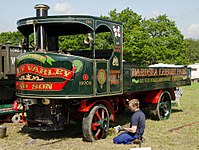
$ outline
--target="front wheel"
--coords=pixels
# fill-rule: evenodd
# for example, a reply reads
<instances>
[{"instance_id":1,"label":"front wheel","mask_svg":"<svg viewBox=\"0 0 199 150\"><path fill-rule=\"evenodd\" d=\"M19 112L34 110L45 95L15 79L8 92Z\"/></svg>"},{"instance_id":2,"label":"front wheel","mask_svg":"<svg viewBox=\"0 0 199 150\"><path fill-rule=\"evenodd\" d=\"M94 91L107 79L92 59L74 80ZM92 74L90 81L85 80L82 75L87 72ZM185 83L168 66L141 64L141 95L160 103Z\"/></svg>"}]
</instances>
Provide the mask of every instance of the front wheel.
<instances>
[{"instance_id":1,"label":"front wheel","mask_svg":"<svg viewBox=\"0 0 199 150\"><path fill-rule=\"evenodd\" d=\"M109 126L109 114L107 109L104 105L98 104L93 107L90 112L84 114L83 120L82 123L83 139L86 141L92 142L97 140L106 138L108 132Z\"/></svg>"}]
</instances>

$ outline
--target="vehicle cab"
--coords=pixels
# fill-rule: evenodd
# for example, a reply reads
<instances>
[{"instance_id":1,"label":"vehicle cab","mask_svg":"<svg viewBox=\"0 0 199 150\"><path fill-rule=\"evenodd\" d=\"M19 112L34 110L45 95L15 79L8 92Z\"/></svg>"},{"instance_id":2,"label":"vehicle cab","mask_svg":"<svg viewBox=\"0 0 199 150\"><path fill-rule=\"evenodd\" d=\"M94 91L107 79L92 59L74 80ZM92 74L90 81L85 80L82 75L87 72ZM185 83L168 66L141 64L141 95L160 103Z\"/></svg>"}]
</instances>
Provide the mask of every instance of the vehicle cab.
<instances>
[{"instance_id":1,"label":"vehicle cab","mask_svg":"<svg viewBox=\"0 0 199 150\"><path fill-rule=\"evenodd\" d=\"M123 81L122 70L123 72L122 56L122 24L117 22L111 21L97 17L85 15L48 16L48 5L38 5L35 6L37 16L29 18L22 19L17 22L18 30L25 36L23 47L28 52L18 56L16 63L16 80L17 96L26 97L37 98L50 97L48 96L59 98L71 98L82 96L88 97L93 96L98 96L118 94L122 93L123 89L122 79Z\"/></svg>"}]
</instances>

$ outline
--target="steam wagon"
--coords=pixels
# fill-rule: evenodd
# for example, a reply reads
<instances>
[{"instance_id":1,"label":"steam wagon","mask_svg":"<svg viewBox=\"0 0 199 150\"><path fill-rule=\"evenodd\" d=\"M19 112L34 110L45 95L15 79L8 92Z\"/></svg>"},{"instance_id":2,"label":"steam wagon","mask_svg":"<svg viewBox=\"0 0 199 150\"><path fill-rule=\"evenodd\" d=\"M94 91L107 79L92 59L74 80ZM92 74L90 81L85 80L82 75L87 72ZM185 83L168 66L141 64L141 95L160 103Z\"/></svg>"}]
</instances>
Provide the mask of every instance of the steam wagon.
<instances>
[{"instance_id":1,"label":"steam wagon","mask_svg":"<svg viewBox=\"0 0 199 150\"><path fill-rule=\"evenodd\" d=\"M122 23L107 20L97 17L85 15L76 15L48 16L48 12L49 6L40 4L35 6L36 12L36 17L22 19L17 22L18 30L24 35L25 39L24 47L25 49L32 45L34 51L24 53L17 57L16 64L16 94L19 100L22 104L27 106L27 126L32 129L43 131L62 130L66 124L73 120L82 119L82 124L83 138L88 141L93 141L107 137L110 122L116 122L116 113L124 110L130 99L135 98L139 98L142 109L147 109L150 115L157 120L167 119L171 112L171 100L175 100L174 90L179 86L190 85L190 69L186 67L146 67L142 68L130 63L123 61L123 42ZM74 47L78 41L81 41L78 46ZM34 37L33 41L30 37Z\"/></svg>"},{"instance_id":2,"label":"steam wagon","mask_svg":"<svg viewBox=\"0 0 199 150\"><path fill-rule=\"evenodd\" d=\"M19 120L20 119L19 115L16 114L20 112L16 107L14 111L12 108L13 104L16 99L15 90L15 58L23 52L19 46L12 46L10 42L8 42L4 45L5 44L0 45L0 122L7 121L9 121L10 123L11 120L15 122Z\"/></svg>"}]
</instances>

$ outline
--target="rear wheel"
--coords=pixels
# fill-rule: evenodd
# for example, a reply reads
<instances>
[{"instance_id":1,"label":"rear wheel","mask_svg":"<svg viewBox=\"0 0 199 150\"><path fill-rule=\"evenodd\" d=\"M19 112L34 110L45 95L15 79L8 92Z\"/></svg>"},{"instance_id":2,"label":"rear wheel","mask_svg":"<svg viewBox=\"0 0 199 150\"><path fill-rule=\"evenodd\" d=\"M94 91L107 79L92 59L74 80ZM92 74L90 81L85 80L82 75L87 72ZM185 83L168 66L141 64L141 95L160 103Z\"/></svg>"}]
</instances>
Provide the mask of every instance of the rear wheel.
<instances>
[{"instance_id":1,"label":"rear wheel","mask_svg":"<svg viewBox=\"0 0 199 150\"><path fill-rule=\"evenodd\" d=\"M89 141L92 142L97 140L106 138L108 132L109 126L109 114L107 108L103 105L99 104L95 106L91 109L91 111L85 114L83 120L82 125L83 137L85 141Z\"/></svg>"},{"instance_id":2,"label":"rear wheel","mask_svg":"<svg viewBox=\"0 0 199 150\"><path fill-rule=\"evenodd\" d=\"M171 96L169 92L167 91L163 91L160 96L158 102L158 103L155 110L154 111L155 115L154 113L154 119L157 120L164 120L169 118L171 111Z\"/></svg>"}]
</instances>

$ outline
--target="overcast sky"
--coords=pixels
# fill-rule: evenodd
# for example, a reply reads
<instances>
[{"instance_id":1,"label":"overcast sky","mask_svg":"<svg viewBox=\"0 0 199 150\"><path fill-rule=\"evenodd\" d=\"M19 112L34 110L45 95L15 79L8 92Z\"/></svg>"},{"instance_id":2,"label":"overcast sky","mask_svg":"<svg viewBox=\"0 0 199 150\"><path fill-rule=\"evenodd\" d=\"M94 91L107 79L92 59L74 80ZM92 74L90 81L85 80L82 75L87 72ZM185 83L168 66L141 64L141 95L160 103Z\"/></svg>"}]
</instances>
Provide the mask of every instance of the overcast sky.
<instances>
[{"instance_id":1,"label":"overcast sky","mask_svg":"<svg viewBox=\"0 0 199 150\"><path fill-rule=\"evenodd\" d=\"M0 19L0 32L16 31L17 29L16 24L17 20L21 19L26 17L35 16L35 12L34 7L37 4L46 4L50 6L49 15L66 14L87 14L97 16L103 15L107 16L110 11L116 8L118 13L120 12L128 7L138 14L144 18L148 19L152 17L157 17L155 16L166 14L170 20L175 21L176 25L186 39L187 38L199 39L199 0L96 0L98 1L92 0L1 0Z\"/></svg>"}]
</instances>

